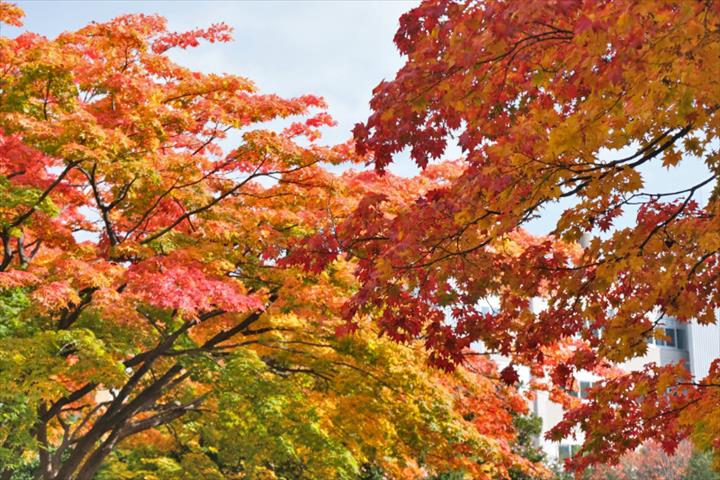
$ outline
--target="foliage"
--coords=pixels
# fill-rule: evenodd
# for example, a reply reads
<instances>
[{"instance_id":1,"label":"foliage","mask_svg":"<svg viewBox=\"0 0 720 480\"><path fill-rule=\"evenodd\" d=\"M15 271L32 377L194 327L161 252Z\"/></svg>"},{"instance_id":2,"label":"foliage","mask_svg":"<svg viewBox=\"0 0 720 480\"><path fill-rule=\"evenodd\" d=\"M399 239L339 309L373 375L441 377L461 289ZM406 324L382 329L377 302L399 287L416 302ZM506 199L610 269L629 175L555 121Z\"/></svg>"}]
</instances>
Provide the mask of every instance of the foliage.
<instances>
[{"instance_id":1,"label":"foliage","mask_svg":"<svg viewBox=\"0 0 720 480\"><path fill-rule=\"evenodd\" d=\"M587 480L717 480L720 476L712 468L712 458L709 452L702 452L693 448L690 442L684 440L672 455L667 454L657 442L648 442L636 451L625 453L617 466L603 465L593 467L582 473L582 478Z\"/></svg>"},{"instance_id":2,"label":"foliage","mask_svg":"<svg viewBox=\"0 0 720 480\"><path fill-rule=\"evenodd\" d=\"M694 450L689 460L686 472L683 480L720 480L720 474L713 470L712 465L712 458L709 452L702 452Z\"/></svg>"},{"instance_id":3,"label":"foliage","mask_svg":"<svg viewBox=\"0 0 720 480\"><path fill-rule=\"evenodd\" d=\"M49 39L32 33L0 39L0 404L0 477L19 479L30 473L41 479L318 478L356 478L364 464L378 466L388 478L414 478L452 471L474 478L504 477L511 468L541 474L545 470L513 452L512 415L525 411L525 403L514 390L502 384L492 363L479 356L451 374L426 367L427 354L412 341L402 346L380 335L372 320L379 310L357 317L358 333L344 337L343 305L358 291L357 259L342 255L320 260L299 247L305 237L322 238L358 208L373 211L365 196L381 190L399 200L412 198L455 173L450 165L405 182L368 171L331 175L322 165L364 161L346 145L323 147L314 142L321 127L332 124L321 99L310 95L289 99L259 92L249 80L235 75L197 73L170 61L167 50L229 40L229 29L222 24L181 34L168 31L162 17L127 15ZM22 12L0 2L0 21L18 25ZM285 119L292 123L283 131L269 130L268 122Z\"/></svg>"},{"instance_id":4,"label":"foliage","mask_svg":"<svg viewBox=\"0 0 720 480\"><path fill-rule=\"evenodd\" d=\"M398 196L391 190L366 196L357 210L329 235L324 231L307 243L320 264L340 254L357 256L361 287L345 309L349 331L358 317L379 309L382 331L401 342L422 337L436 364L448 369L463 362L467 347L480 340L490 351L512 357L513 363L500 373L509 384L518 381L515 365L528 365L540 383L571 409L550 435L558 441L578 429L585 433L585 445L571 464L576 470L597 462L618 461L622 454L654 438L669 452L690 435L697 447L715 453L715 468L720 468L720 358L714 362L706 378L692 379L683 365L648 365L643 371L623 374L609 366L644 354L662 316L674 317L681 322L717 323L716 312L720 306L720 202L718 153L720 53L720 3L701 0L507 1L426 0L403 16L394 41L407 60L393 80L381 83L374 92L370 119L354 129L359 152L371 154L379 171L406 149L421 168L444 168L433 161L441 157L452 138L465 152L454 173L412 198ZM667 191L648 183L645 172L654 166L674 172L692 165L708 173L691 184ZM606 379L593 388L588 401L574 402L562 395L578 370L593 371ZM553 205L562 212L549 236L533 237L522 228ZM697 199L705 190L712 192L705 203ZM537 298L546 298L545 306L537 309ZM497 299L500 308L484 310ZM588 240L585 249L576 243L584 237Z\"/></svg>"},{"instance_id":5,"label":"foliage","mask_svg":"<svg viewBox=\"0 0 720 480\"><path fill-rule=\"evenodd\" d=\"M303 354L314 358L292 368L306 370L307 375L279 377L277 371L298 353L273 356L265 349L239 351L231 355L216 384L217 394L204 403L214 408L201 416L172 425L172 431L121 446L100 474L100 478L189 478L191 470L206 478L232 478L236 474L258 479L271 474L279 478L356 478L359 471L369 478L415 478L424 471L458 469L461 479L470 474L476 479L485 472L504 475L501 460L490 470L475 463L480 457L502 453L503 445L478 433L471 423L462 420L454 409L453 391L469 381L471 388L488 381L476 376L454 376L452 391L437 387L447 381L425 372L417 351L396 345L389 340L380 340L367 328L369 334L336 340L332 332L325 335L321 349L303 349ZM515 468L528 469L529 463L517 460ZM382 468L370 468L361 462L372 462ZM410 463L392 462L393 457ZM468 451L458 456L459 449ZM542 469L532 469L542 475Z\"/></svg>"},{"instance_id":6,"label":"foliage","mask_svg":"<svg viewBox=\"0 0 720 480\"><path fill-rule=\"evenodd\" d=\"M537 463L546 461L545 455L541 447L535 445L542 431L542 418L533 414L528 415L515 415L512 420L517 433L513 447L516 453L534 463ZM532 480L532 476L526 472L519 470L511 469L509 473L512 480Z\"/></svg>"},{"instance_id":7,"label":"foliage","mask_svg":"<svg viewBox=\"0 0 720 480\"><path fill-rule=\"evenodd\" d=\"M687 477L687 469L692 453L692 445L686 441L681 444L673 455L668 455L658 443L649 442L636 451L626 453L617 466L604 465L595 467L584 473L583 478L589 480L680 480Z\"/></svg>"}]
</instances>

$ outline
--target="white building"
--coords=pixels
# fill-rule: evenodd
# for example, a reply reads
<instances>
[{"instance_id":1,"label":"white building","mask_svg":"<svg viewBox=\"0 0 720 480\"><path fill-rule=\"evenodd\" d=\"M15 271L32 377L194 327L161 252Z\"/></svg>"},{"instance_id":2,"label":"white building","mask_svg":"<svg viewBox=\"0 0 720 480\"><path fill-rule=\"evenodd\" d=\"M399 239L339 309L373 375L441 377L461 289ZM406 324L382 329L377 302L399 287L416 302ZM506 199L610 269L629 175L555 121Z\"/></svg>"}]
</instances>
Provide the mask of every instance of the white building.
<instances>
[{"instance_id":1,"label":"white building","mask_svg":"<svg viewBox=\"0 0 720 480\"><path fill-rule=\"evenodd\" d=\"M699 380L705 377L713 360L720 357L720 323L711 325L687 324L677 322L669 318L664 318L660 324L668 340L651 340L646 355L631 360L619 366L628 371L641 369L644 365L653 362L659 365L665 365L685 360L695 379ZM538 441L549 458L561 460L573 454L582 442L582 432L577 439L569 439L559 443L546 440L544 435L562 419L563 411L561 406L549 400L547 392L537 392L536 398L531 404L531 411L543 419L543 431ZM588 372L579 372L575 378L579 389L578 396L585 397L587 389L599 378Z\"/></svg>"}]
</instances>

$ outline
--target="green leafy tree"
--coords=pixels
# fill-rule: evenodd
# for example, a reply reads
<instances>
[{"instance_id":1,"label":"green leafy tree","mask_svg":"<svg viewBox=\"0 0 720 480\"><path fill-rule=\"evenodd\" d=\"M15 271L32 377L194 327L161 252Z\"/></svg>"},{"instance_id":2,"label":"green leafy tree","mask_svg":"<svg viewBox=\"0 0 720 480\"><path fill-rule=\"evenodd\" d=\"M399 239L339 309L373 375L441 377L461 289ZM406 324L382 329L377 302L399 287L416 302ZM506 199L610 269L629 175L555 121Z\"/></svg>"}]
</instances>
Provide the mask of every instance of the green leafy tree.
<instances>
[{"instance_id":1,"label":"green leafy tree","mask_svg":"<svg viewBox=\"0 0 720 480\"><path fill-rule=\"evenodd\" d=\"M546 461L546 457L542 449L537 443L542 431L542 418L533 414L528 415L517 415L513 417L513 423L517 432L517 437L513 445L514 452L534 463L542 462ZM511 469L509 473L512 480L533 480L534 477L525 472L515 469Z\"/></svg>"}]
</instances>

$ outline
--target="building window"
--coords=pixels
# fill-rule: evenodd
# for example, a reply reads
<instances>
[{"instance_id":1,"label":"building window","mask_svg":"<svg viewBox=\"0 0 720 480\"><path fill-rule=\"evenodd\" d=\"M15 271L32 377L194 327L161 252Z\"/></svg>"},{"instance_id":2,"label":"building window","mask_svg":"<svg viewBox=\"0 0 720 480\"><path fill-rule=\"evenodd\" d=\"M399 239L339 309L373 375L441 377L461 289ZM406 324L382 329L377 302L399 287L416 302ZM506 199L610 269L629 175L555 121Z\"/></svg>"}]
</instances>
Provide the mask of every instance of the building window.
<instances>
[{"instance_id":1,"label":"building window","mask_svg":"<svg viewBox=\"0 0 720 480\"><path fill-rule=\"evenodd\" d=\"M561 444L559 446L558 457L560 461L564 460L573 456L579 451L581 446L575 444L571 445Z\"/></svg>"},{"instance_id":2,"label":"building window","mask_svg":"<svg viewBox=\"0 0 720 480\"><path fill-rule=\"evenodd\" d=\"M665 328L663 334L664 332L665 340L659 340L665 344L662 346L677 347L676 338L676 329L672 328Z\"/></svg>"},{"instance_id":3,"label":"building window","mask_svg":"<svg viewBox=\"0 0 720 480\"><path fill-rule=\"evenodd\" d=\"M674 328L660 328L659 330L665 338L658 338L652 337L648 338L648 343L664 347L671 347L684 350L687 350L687 333L685 328Z\"/></svg>"},{"instance_id":4,"label":"building window","mask_svg":"<svg viewBox=\"0 0 720 480\"><path fill-rule=\"evenodd\" d=\"M584 399L588 398L588 390L592 387L593 383L588 381L581 381L580 384L580 398Z\"/></svg>"},{"instance_id":5,"label":"building window","mask_svg":"<svg viewBox=\"0 0 720 480\"><path fill-rule=\"evenodd\" d=\"M687 340L687 333L685 329L679 328L676 330L676 334L677 348L679 349L686 350L688 349Z\"/></svg>"},{"instance_id":6,"label":"building window","mask_svg":"<svg viewBox=\"0 0 720 480\"><path fill-rule=\"evenodd\" d=\"M579 381L578 384L578 390L568 390L567 393L571 396L584 399L588 398L588 391L592 386L594 382L586 381Z\"/></svg>"},{"instance_id":7,"label":"building window","mask_svg":"<svg viewBox=\"0 0 720 480\"><path fill-rule=\"evenodd\" d=\"M686 326L672 317L664 317L657 328L656 333L661 333L664 338L656 338L652 336L647 339L647 343L665 347L669 347L683 350L687 350L688 347Z\"/></svg>"}]
</instances>

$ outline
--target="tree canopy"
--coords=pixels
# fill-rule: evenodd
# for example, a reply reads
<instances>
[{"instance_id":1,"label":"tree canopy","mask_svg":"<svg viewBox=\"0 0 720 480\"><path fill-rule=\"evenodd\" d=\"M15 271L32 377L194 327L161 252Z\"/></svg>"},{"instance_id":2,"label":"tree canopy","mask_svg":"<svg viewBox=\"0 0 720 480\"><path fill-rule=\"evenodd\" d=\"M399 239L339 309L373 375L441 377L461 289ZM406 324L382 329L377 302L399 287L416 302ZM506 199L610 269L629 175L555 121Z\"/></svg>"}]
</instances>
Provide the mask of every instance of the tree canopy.
<instances>
[{"instance_id":1,"label":"tree canopy","mask_svg":"<svg viewBox=\"0 0 720 480\"><path fill-rule=\"evenodd\" d=\"M334 252L358 255L362 286L351 302L347 318L351 325L355 314L381 307L383 331L400 339L423 336L436 361L444 366L462 363L464 349L476 342L514 360L502 375L510 384L517 380L516 365L528 365L539 383L548 378L559 398L577 370L591 370L606 376L583 405L576 405L552 434L557 440L581 428L587 440L573 464L579 469L591 462L613 460L652 437L671 450L689 434L700 447L713 450L720 468L720 359L714 362L706 378L690 378L685 366L649 364L643 371L623 375L610 365L643 355L661 317L670 316L681 322L715 323L720 301L720 227L718 177L720 6L717 2L656 0L568 1L480 1L426 0L403 16L394 42L407 59L393 80L380 83L374 91L371 118L354 129L360 153L370 153L379 172L405 150L423 168L442 157L450 142L456 141L465 155L456 177L439 184L397 210L397 202L389 196L375 196L348 221ZM699 173L692 183L664 190L646 180L650 168L693 169ZM523 228L556 204L563 212L546 236L532 236ZM497 300L500 308L487 312L489 302Z\"/></svg>"},{"instance_id":2,"label":"tree canopy","mask_svg":"<svg viewBox=\"0 0 720 480\"><path fill-rule=\"evenodd\" d=\"M170 32L161 16L127 15L49 39L32 33L0 38L0 447L0 478L17 480L27 474L41 479L140 478L325 478L352 479L368 469L381 469L388 478L416 478L453 471L476 478L502 477L510 469L542 474L543 469L515 453L512 417L525 411L524 399L500 381L492 363L482 356L451 374L426 367L427 354L413 342L403 345L379 336L372 314L356 319L365 326L356 335L338 338L343 306L358 289L354 258L337 258L306 270L285 259L304 237L331 229L372 195L398 181L370 172L328 173L326 165L361 161L350 146L323 147L316 144L320 126L333 124L322 99L311 95L288 99L258 92L253 82L239 76L195 72L171 61L167 50L229 40L230 28L221 24L184 33ZM402 186L408 199L425 191L443 172L428 172ZM18 25L23 12L2 1L0 21ZM268 121L287 119L285 130L269 128Z\"/></svg>"},{"instance_id":3,"label":"tree canopy","mask_svg":"<svg viewBox=\"0 0 720 480\"><path fill-rule=\"evenodd\" d=\"M530 368L533 389L545 389L569 411L550 436L557 441L582 429L585 443L570 464L577 470L614 460L652 439L671 452L688 436L720 466L720 358L703 378L693 378L684 364L648 365L641 371L623 372L613 365L644 355L662 317L713 325L720 305L720 224L718 140L720 93L720 4L702 0L425 0L402 17L395 43L407 59L395 77L374 89L371 118L354 129L355 142L331 147L318 145L320 128L334 124L321 98L309 95L288 99L262 93L243 76L195 72L170 61L168 50L230 40L230 30L223 23L185 33L169 32L162 17L131 14L48 39L32 33L0 38L0 460L4 479L30 472L43 479L138 478L354 478L361 475L413 478L442 474L489 478L547 473L523 457L512 421L526 408L516 389L519 365ZM662 190L648 181L649 168L702 172L690 184ZM566 395L579 369L601 375L585 401ZM424 171L408 180L383 171L405 150ZM554 205L563 213L544 235L531 235L526 228ZM22 10L0 1L0 22L19 25ZM472 347L511 358L501 371ZM375 165L375 169L330 174L327 165ZM452 140L462 148L463 159L440 162ZM288 127L273 129L267 123L282 120Z\"/></svg>"}]
</instances>

